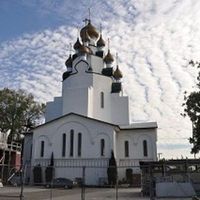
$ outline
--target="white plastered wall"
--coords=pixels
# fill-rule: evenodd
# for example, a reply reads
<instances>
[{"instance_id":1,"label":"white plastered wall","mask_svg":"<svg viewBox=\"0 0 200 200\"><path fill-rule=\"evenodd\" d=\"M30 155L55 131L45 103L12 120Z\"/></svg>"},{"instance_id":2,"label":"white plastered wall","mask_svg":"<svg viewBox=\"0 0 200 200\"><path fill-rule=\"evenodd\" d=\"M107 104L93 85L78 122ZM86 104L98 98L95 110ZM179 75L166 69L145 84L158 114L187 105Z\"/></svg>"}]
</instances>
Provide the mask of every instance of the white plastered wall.
<instances>
[{"instance_id":1,"label":"white plastered wall","mask_svg":"<svg viewBox=\"0 0 200 200\"><path fill-rule=\"evenodd\" d=\"M35 165L34 159L50 159L52 152L54 153L54 159L59 161L67 159L79 160L80 164L82 159L92 159L97 160L101 158L105 158L110 159L111 151L114 147L113 137L115 133L114 127L111 125L92 120L72 114L54 121L43 126L39 127L34 130L33 140L32 165ZM87 184L97 184L100 177L107 177L106 171L108 170L106 168L100 169L91 169L90 171L88 167L87 178ZM64 176L73 179L80 176L82 168L70 168L58 167L55 172L56 177ZM70 130L74 129L74 156L70 157L69 153L70 145ZM77 137L78 139L78 133L82 133L82 154L80 158L77 154L78 144ZM67 141L66 148L66 156L62 158L62 136L65 132ZM105 156L100 156L100 140L105 138ZM43 158L40 157L41 145L41 141L45 141L44 154Z\"/></svg>"}]
</instances>

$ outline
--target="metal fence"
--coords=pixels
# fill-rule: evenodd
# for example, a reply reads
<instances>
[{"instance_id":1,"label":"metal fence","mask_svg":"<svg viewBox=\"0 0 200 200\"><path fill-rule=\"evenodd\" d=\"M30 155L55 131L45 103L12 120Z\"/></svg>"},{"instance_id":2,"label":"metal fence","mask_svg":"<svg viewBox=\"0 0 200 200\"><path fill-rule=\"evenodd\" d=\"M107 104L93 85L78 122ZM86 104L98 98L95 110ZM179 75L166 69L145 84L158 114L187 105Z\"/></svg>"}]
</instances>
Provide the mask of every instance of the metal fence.
<instances>
[{"instance_id":1,"label":"metal fence","mask_svg":"<svg viewBox=\"0 0 200 200\"><path fill-rule=\"evenodd\" d=\"M87 200L96 198L97 199L111 199L115 200L127 198L133 199L136 196L140 196L141 187L141 178L139 166L130 167L112 167L110 176L108 171L109 171L108 167L100 166L65 166L61 165L53 166L42 166L38 164L34 166L29 165L25 165L21 167L17 166L0 165L1 179L4 186L0 190L0 199L5 200L14 199L29 199L27 200L36 199L54 199L58 200L60 199ZM58 178L66 178L73 181L73 189L65 183L65 179L61 180ZM135 171L139 172L138 174L134 174Z\"/></svg>"},{"instance_id":2,"label":"metal fence","mask_svg":"<svg viewBox=\"0 0 200 200\"><path fill-rule=\"evenodd\" d=\"M200 191L200 171L192 170L186 172L172 168L167 170L159 165L153 168L150 166L119 166L114 169L114 175L109 175L108 171L109 171L108 167L100 166L66 166L62 165L50 166L43 166L38 164L34 166L29 165L19 166L14 166L0 165L1 179L4 186L0 190L0 200L22 199L29 200L33 200L37 199L44 200L62 200L66 199L75 200L91 200L95 199L99 200L104 199L116 200L121 199L121 200L136 199L156 199L156 186L165 183L177 183L176 186L180 183L191 183L197 192ZM60 178L66 178L74 182L66 183L61 181L60 185L56 182ZM72 183L74 185L67 185ZM72 190L70 186L73 186Z\"/></svg>"}]
</instances>

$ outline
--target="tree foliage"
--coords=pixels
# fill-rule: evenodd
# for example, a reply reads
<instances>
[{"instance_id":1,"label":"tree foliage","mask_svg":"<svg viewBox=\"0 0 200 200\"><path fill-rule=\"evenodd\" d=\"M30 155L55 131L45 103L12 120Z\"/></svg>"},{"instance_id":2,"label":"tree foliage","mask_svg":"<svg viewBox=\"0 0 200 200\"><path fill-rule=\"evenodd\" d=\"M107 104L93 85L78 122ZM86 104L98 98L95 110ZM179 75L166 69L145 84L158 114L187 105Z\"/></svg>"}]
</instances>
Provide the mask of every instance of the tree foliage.
<instances>
[{"instance_id":1,"label":"tree foliage","mask_svg":"<svg viewBox=\"0 0 200 200\"><path fill-rule=\"evenodd\" d=\"M0 131L3 132L10 130L10 134L8 139L9 141L14 140L18 140L20 135L28 131L36 126L43 115L45 106L35 101L33 95L27 93L23 90L16 90L5 88L1 90L0 91Z\"/></svg>"},{"instance_id":2,"label":"tree foliage","mask_svg":"<svg viewBox=\"0 0 200 200\"><path fill-rule=\"evenodd\" d=\"M187 116L189 117L192 123L193 133L192 137L189 138L189 142L194 145L193 146L191 150L191 153L195 154L199 152L200 150L200 73L199 71L197 78L197 90L192 92L188 95L186 91L185 93L183 106L184 108L184 113L182 114L184 117ZM194 62L192 59L188 64L194 67L200 68L200 63L198 62Z\"/></svg>"}]
</instances>

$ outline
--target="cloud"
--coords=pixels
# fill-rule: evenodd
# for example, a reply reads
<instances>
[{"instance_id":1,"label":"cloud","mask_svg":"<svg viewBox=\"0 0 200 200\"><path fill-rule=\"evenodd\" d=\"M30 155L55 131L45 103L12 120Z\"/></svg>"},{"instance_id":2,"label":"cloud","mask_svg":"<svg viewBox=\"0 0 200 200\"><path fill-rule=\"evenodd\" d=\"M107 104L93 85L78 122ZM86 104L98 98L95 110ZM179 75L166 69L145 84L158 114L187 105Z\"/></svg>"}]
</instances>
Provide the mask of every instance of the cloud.
<instances>
[{"instance_id":1,"label":"cloud","mask_svg":"<svg viewBox=\"0 0 200 200\"><path fill-rule=\"evenodd\" d=\"M119 65L124 74L123 83L124 92L130 97L131 117L132 121L153 120L158 121L158 144L159 152L162 152L164 156L171 155L181 156L180 147L184 150L185 155L189 156L190 148L187 138L191 137L191 125L189 120L180 116L180 114L183 110L181 106L183 102L184 90L191 91L195 85L195 78L197 70L187 67L189 59L199 60L200 50L200 41L199 37L200 31L200 13L196 11L200 8L200 2L193 0L181 0L177 1L173 0L164 1L158 0L150 1L140 0L118 1L111 0L109 1L73 1L62 1L55 5L55 1L50 1L40 4L33 3L29 4L23 1L26 6L36 6L40 5L38 9L43 8L47 14L54 11L61 17L66 18L66 26L62 26L54 30L45 30L31 35L26 34L14 40L0 44L0 87L22 88L34 94L38 100L43 101L51 100L55 96L60 95L61 91L61 80L62 74L65 70L64 63L69 53L69 43L76 40L77 31L75 25L85 17L87 17L87 5L90 4L93 23L98 27L101 21L103 28L103 35L106 40L108 36L111 40L111 50L113 54L119 52Z\"/></svg>"}]
</instances>

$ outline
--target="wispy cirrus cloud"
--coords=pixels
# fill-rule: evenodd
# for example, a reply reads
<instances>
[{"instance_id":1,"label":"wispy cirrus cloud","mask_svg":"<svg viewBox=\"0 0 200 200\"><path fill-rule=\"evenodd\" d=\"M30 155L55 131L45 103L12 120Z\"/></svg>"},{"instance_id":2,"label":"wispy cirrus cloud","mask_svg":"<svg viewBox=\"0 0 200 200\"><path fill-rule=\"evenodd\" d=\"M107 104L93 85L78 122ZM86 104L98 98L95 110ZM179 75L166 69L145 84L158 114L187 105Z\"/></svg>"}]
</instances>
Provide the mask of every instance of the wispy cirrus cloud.
<instances>
[{"instance_id":1,"label":"wispy cirrus cloud","mask_svg":"<svg viewBox=\"0 0 200 200\"><path fill-rule=\"evenodd\" d=\"M159 152L163 152L164 156L172 157L174 155L181 156L180 149L188 156L190 151L187 138L191 136L191 125L188 119L181 118L180 114L183 110L181 106L183 101L184 91L191 91L195 83L196 69L187 67L190 59L199 60L200 50L199 42L200 26L200 13L196 11L200 8L200 2L193 0L170 0L166 1L156 0L149 1L141 0L117 1L111 0L109 1L76 1L62 1L55 6L55 1L49 1L40 5L48 13L54 11L61 17L66 18L66 26L62 26L54 30L46 30L32 34L23 35L17 39L7 42L1 43L0 48L0 87L22 88L31 92L41 101L51 100L53 96L60 95L61 89L61 77L65 69L64 63L69 53L69 43L76 40L77 33L76 26L79 20L87 16L87 5L90 5L93 23L98 27L101 21L103 28L103 35L106 40L108 36L111 40L111 49L113 53L119 52L119 65L124 74L123 83L125 93L129 95L130 99L131 115L132 121L150 120L154 120L158 121L158 142ZM38 6L34 1L26 6Z\"/></svg>"}]
</instances>

